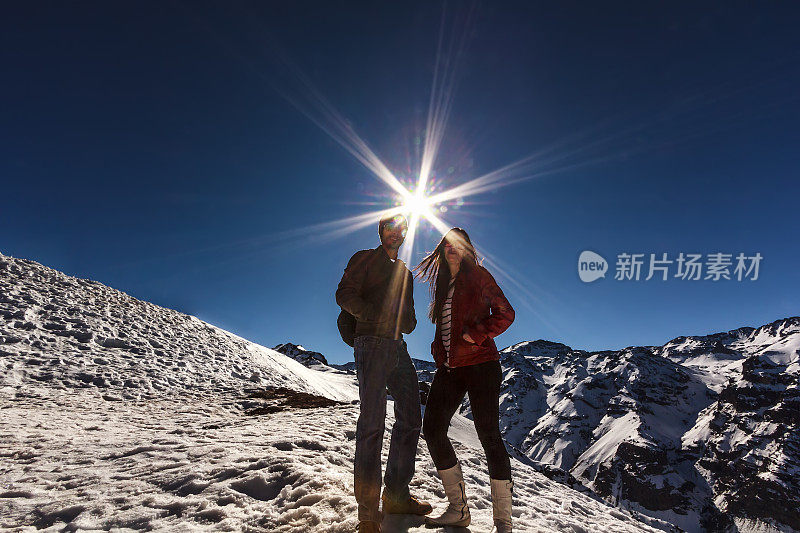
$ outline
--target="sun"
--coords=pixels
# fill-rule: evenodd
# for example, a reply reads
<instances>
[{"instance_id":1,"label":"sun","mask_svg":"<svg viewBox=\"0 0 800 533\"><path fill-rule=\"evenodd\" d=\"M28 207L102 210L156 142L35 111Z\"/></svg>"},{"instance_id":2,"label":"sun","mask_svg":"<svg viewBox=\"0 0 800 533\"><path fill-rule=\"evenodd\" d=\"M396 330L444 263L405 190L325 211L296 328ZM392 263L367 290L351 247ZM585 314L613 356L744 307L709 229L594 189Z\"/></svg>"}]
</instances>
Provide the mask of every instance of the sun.
<instances>
[{"instance_id":1,"label":"sun","mask_svg":"<svg viewBox=\"0 0 800 533\"><path fill-rule=\"evenodd\" d=\"M424 191L419 190L414 193L408 192L403 199L403 211L413 217L423 217L428 218L432 214L430 208L433 202L424 193Z\"/></svg>"},{"instance_id":2,"label":"sun","mask_svg":"<svg viewBox=\"0 0 800 533\"><path fill-rule=\"evenodd\" d=\"M408 228L405 240L406 244L403 253L403 260L407 262L411 261L413 247L416 234L419 224L422 219L426 219L430 222L435 217L430 208L432 202L425 194L425 187L421 187L419 183L415 192L405 190L399 199L399 204L398 209L407 217L408 223Z\"/></svg>"}]
</instances>

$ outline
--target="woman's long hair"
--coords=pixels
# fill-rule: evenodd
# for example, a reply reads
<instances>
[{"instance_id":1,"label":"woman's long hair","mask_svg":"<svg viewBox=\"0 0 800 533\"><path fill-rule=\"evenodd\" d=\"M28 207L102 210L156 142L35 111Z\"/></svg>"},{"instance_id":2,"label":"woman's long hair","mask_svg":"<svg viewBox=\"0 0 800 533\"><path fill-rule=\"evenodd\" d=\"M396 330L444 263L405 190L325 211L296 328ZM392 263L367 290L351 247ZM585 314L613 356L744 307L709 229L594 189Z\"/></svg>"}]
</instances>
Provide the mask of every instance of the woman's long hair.
<instances>
[{"instance_id":1,"label":"woman's long hair","mask_svg":"<svg viewBox=\"0 0 800 533\"><path fill-rule=\"evenodd\" d=\"M446 261L444 248L446 240L464 247L467 252L462 259L461 268L478 266L477 254L466 231L458 227L453 227L445 234L434 250L430 253L414 268L415 276L430 284L431 301L428 316L434 324L439 319L444 302L446 298L451 277L450 270Z\"/></svg>"}]
</instances>

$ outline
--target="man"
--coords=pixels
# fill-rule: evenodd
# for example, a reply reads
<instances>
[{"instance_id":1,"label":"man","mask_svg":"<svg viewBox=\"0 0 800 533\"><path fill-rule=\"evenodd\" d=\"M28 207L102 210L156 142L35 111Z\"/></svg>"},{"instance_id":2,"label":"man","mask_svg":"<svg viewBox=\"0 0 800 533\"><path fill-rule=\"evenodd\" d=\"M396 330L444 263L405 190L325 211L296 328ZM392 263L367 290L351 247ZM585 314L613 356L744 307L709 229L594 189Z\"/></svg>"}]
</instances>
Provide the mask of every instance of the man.
<instances>
[{"instance_id":1,"label":"man","mask_svg":"<svg viewBox=\"0 0 800 533\"><path fill-rule=\"evenodd\" d=\"M379 510L379 499L381 488L381 453L385 423L387 388L394 400L395 423L392 432L384 482L383 513L424 515L432 511L431 505L419 501L410 495L408 486L414 474L416 452L421 429L421 413L417 375L402 334L412 332L416 325L413 298L413 278L406 266L397 256L408 227L406 217L398 215L381 219L379 223L380 246L371 250L361 250L352 256L336 291L336 304L355 317L354 351L360 399L360 414L357 425L354 468L355 494L358 505L359 533L379 533L382 514Z\"/></svg>"}]
</instances>

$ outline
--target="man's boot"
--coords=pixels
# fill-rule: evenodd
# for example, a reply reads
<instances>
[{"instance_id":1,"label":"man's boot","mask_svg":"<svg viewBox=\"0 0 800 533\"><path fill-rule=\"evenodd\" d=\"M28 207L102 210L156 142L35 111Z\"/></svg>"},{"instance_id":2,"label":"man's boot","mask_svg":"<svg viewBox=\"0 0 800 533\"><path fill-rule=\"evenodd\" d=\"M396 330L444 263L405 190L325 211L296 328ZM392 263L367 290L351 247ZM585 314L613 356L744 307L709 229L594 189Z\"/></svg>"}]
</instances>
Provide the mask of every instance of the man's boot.
<instances>
[{"instance_id":1,"label":"man's boot","mask_svg":"<svg viewBox=\"0 0 800 533\"><path fill-rule=\"evenodd\" d=\"M509 480L504 480L490 479L494 526L491 533L512 533L512 494L513 482Z\"/></svg>"},{"instance_id":2,"label":"man's boot","mask_svg":"<svg viewBox=\"0 0 800 533\"><path fill-rule=\"evenodd\" d=\"M454 467L444 470L439 470L438 472L441 478L449 505L442 515L434 518L425 518L426 525L435 526L447 526L466 527L471 523L471 518L465 495L465 486L460 465L456 464Z\"/></svg>"},{"instance_id":3,"label":"man's boot","mask_svg":"<svg viewBox=\"0 0 800 533\"><path fill-rule=\"evenodd\" d=\"M388 514L401 514L424 515L432 512L432 507L429 503L421 501L415 497L411 495L398 499L390 496L385 491L382 497L383 505L383 513Z\"/></svg>"},{"instance_id":4,"label":"man's boot","mask_svg":"<svg viewBox=\"0 0 800 533\"><path fill-rule=\"evenodd\" d=\"M361 533L381 533L381 527L378 522L370 521L362 521L358 524L356 532Z\"/></svg>"}]
</instances>

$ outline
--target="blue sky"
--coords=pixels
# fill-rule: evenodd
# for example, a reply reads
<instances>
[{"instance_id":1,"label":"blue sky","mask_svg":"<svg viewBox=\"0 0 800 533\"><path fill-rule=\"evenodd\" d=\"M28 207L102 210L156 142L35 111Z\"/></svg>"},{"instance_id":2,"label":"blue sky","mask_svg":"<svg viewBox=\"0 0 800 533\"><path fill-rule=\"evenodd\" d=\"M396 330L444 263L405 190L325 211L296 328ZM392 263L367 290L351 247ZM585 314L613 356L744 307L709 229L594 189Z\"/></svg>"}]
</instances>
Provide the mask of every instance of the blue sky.
<instances>
[{"instance_id":1,"label":"blue sky","mask_svg":"<svg viewBox=\"0 0 800 533\"><path fill-rule=\"evenodd\" d=\"M353 357L338 337L333 292L348 259L355 250L377 246L377 223L343 235L305 228L391 205L389 189L308 117L310 100L299 79L307 79L397 176L414 181L441 34L445 45L463 33L465 46L455 75L451 112L432 179L444 189L538 153L518 175L535 177L446 204L445 222L464 227L494 262L487 264L517 310L517 321L497 340L500 347L539 337L590 350L663 343L679 335L711 333L797 315L800 296L797 205L800 162L800 60L799 9L791 3L757 6L742 4L519 3L449 4L427 2L386 5L351 4L347 10L324 3L83 2L23 4L6 8L0 23L3 68L0 159L0 251L115 287L138 298L180 310L268 346L290 341L324 353L336 363ZM613 280L615 257L621 253L762 254L758 281ZM419 328L407 338L412 356L428 359L434 326L424 321L428 302L427 286L414 286ZM611 274L590 284L579 280L576 260L582 250L594 250L611 263ZM414 247L414 263L438 241L438 232L423 224Z\"/></svg>"}]
</instances>

